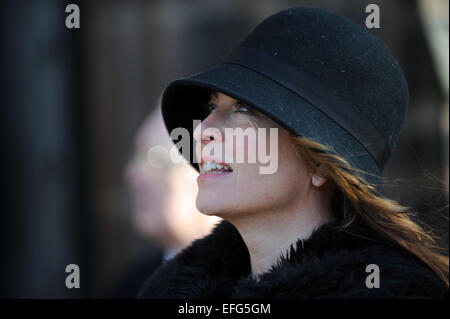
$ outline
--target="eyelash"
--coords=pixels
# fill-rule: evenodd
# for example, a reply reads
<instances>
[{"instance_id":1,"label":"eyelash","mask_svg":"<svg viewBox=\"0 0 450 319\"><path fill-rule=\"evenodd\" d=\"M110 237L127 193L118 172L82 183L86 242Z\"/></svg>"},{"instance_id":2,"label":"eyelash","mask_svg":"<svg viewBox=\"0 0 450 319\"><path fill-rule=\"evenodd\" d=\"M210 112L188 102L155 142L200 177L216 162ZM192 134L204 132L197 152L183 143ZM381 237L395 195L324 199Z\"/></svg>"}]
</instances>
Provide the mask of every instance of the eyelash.
<instances>
[{"instance_id":1,"label":"eyelash","mask_svg":"<svg viewBox=\"0 0 450 319\"><path fill-rule=\"evenodd\" d=\"M249 110L247 106L241 102L239 101L238 101L233 104L233 107L239 106L240 108L239 110L235 110L234 112L241 113L245 113L249 112ZM208 105L208 109L209 113L211 113L215 111L215 105L213 103L209 103ZM246 110L242 110L243 107Z\"/></svg>"}]
</instances>

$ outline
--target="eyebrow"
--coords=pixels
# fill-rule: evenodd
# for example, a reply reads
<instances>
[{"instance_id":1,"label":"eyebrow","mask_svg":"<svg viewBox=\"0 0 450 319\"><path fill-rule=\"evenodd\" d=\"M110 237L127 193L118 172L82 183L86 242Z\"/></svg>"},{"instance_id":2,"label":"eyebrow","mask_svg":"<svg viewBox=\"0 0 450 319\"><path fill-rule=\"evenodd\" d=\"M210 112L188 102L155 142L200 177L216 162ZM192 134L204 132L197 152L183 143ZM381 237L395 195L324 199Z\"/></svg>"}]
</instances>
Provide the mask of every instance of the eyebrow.
<instances>
[{"instance_id":1,"label":"eyebrow","mask_svg":"<svg viewBox=\"0 0 450 319\"><path fill-rule=\"evenodd\" d=\"M210 102L213 96L215 99L218 99L218 93L219 95L218 91L216 91L210 90L210 96L209 100ZM238 100L233 98L233 100L238 101L240 100Z\"/></svg>"},{"instance_id":2,"label":"eyebrow","mask_svg":"<svg viewBox=\"0 0 450 319\"><path fill-rule=\"evenodd\" d=\"M210 92L211 96L212 96L216 98L218 98L218 92L216 91L212 91Z\"/></svg>"}]
</instances>

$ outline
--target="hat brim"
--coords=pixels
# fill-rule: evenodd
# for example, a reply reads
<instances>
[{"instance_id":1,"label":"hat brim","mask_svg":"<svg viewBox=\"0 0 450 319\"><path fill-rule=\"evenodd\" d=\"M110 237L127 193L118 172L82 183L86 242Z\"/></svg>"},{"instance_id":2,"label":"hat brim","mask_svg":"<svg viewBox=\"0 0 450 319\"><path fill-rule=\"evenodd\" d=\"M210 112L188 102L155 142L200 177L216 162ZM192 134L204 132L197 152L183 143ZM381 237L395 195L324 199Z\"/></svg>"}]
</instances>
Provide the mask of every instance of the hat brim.
<instances>
[{"instance_id":1,"label":"hat brim","mask_svg":"<svg viewBox=\"0 0 450 319\"><path fill-rule=\"evenodd\" d=\"M362 172L358 175L369 183L375 186L378 190L382 190L380 178L382 174L374 159L370 156L365 148L348 132L320 110L303 98L285 87L263 75L237 64L224 63L207 71L195 74L191 77L174 81L164 91L162 99L162 114L169 133L178 126L188 129L192 137L193 131L193 120L203 120L206 115L204 106L209 98L209 90L215 90L234 98L253 108L279 124L293 134L313 140L331 148L332 152L347 160L352 167ZM194 152L192 147L189 161L198 171L198 165L194 161Z\"/></svg>"}]
</instances>

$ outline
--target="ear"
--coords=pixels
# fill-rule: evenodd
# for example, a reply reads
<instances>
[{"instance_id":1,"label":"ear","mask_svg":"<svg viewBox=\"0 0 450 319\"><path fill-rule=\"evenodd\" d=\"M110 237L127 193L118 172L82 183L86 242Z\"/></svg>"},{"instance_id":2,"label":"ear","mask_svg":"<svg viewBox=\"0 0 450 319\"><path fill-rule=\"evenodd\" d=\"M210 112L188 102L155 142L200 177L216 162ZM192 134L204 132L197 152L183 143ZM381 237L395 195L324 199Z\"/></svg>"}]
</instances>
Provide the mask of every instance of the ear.
<instances>
[{"instance_id":1,"label":"ear","mask_svg":"<svg viewBox=\"0 0 450 319\"><path fill-rule=\"evenodd\" d=\"M327 181L326 175L324 174L322 166L319 163L317 166L317 172L319 173L310 173L311 181L311 182L313 186L318 188L323 186Z\"/></svg>"},{"instance_id":2,"label":"ear","mask_svg":"<svg viewBox=\"0 0 450 319\"><path fill-rule=\"evenodd\" d=\"M316 187L320 187L324 185L326 183L327 179L317 174L311 174L311 181L313 186Z\"/></svg>"}]
</instances>

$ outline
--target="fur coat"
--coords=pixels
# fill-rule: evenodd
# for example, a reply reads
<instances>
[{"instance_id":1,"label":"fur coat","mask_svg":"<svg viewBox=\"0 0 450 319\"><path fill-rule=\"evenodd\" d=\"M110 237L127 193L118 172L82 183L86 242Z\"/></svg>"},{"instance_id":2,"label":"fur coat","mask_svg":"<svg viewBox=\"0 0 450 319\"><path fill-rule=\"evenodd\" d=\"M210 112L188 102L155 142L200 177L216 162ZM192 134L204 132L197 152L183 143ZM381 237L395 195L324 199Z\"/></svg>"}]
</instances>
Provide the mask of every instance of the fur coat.
<instances>
[{"instance_id":1,"label":"fur coat","mask_svg":"<svg viewBox=\"0 0 450 319\"><path fill-rule=\"evenodd\" d=\"M309 238L292 245L289 256L281 256L276 264L257 280L252 277L249 254L246 246L236 227L223 220L210 235L195 241L187 248L161 266L149 277L139 293L138 298L167 299L218 298L286 299L297 298L448 298L448 290L431 270L416 257L402 249L381 240L366 226L361 223L355 223L344 231L336 229L337 223L325 224L315 230ZM365 281L372 272L366 272L366 267L373 263L379 267L379 288L368 288Z\"/></svg>"}]
</instances>

